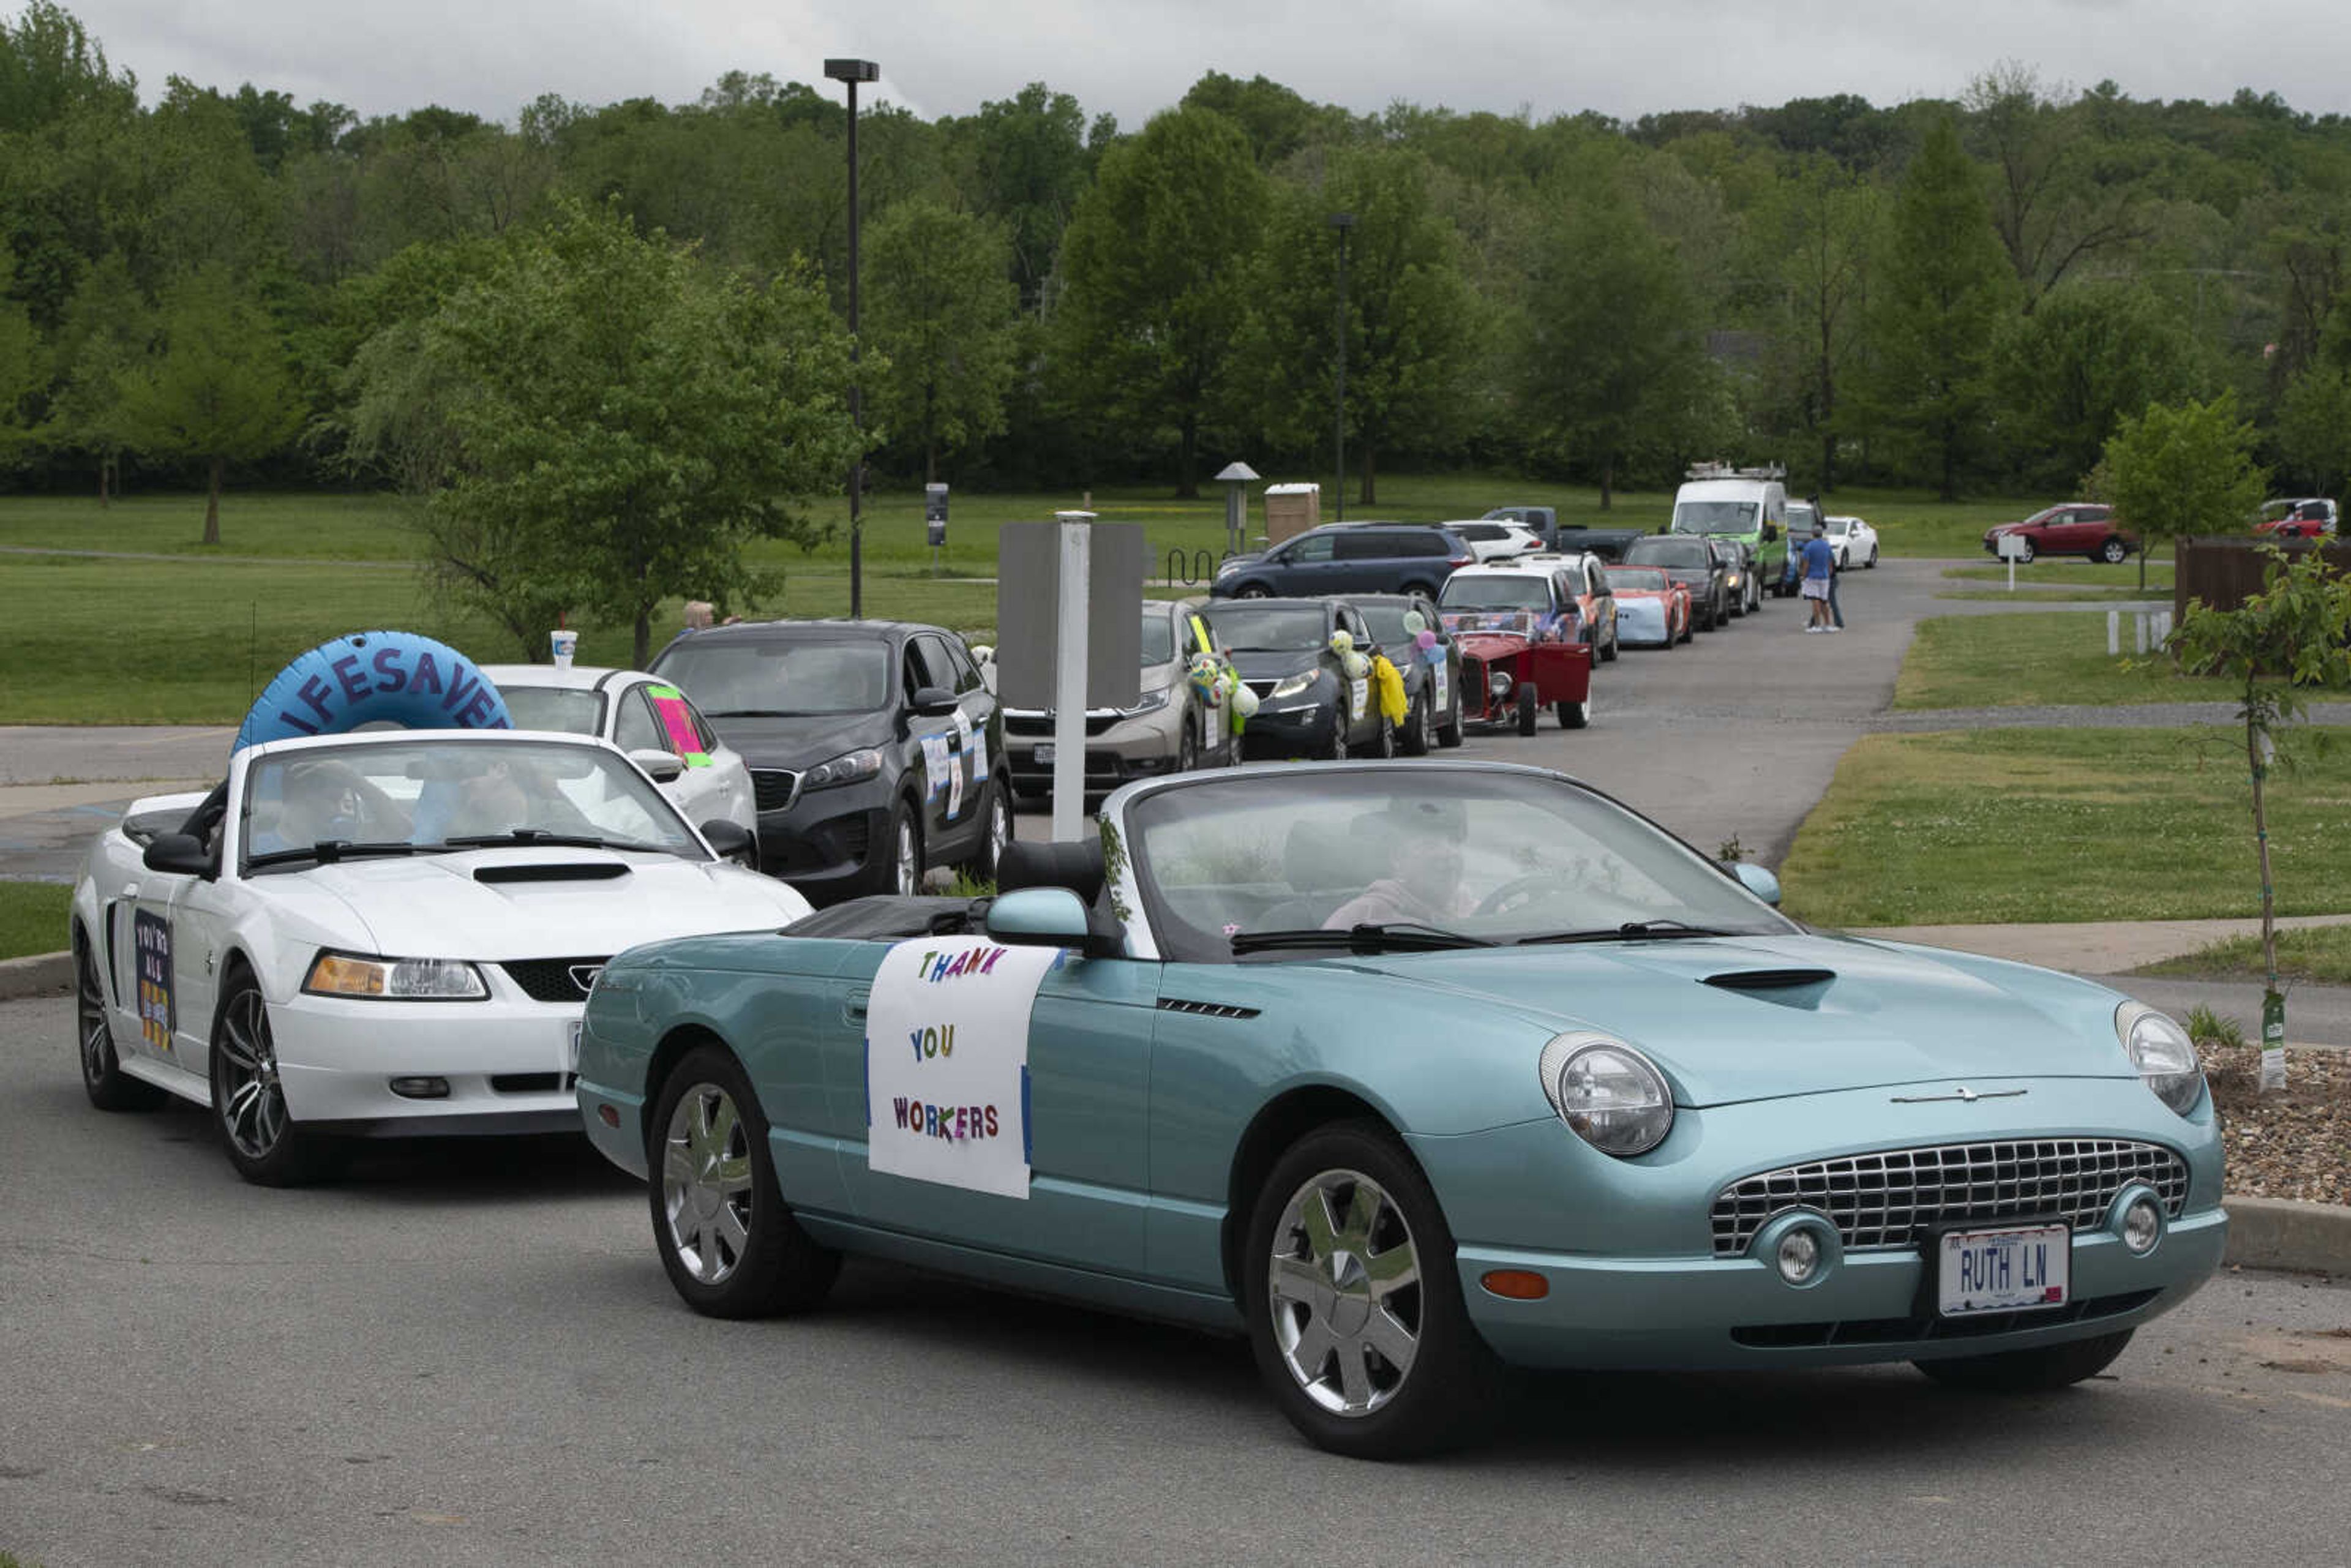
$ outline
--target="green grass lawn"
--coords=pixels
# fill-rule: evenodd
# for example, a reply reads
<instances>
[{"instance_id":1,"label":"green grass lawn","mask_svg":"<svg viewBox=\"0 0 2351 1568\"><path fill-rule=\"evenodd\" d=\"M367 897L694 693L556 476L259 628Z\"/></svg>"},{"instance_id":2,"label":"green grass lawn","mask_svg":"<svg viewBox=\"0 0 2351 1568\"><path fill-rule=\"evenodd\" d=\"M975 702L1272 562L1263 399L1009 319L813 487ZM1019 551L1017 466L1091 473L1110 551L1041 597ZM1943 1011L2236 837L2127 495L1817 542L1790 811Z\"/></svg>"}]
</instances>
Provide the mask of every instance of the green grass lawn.
<instances>
[{"instance_id":1,"label":"green grass lawn","mask_svg":"<svg viewBox=\"0 0 2351 1568\"><path fill-rule=\"evenodd\" d=\"M1826 796L1807 819L1780 872L1791 914L1830 925L2199 918L2258 915L2259 887L2248 790L2236 735L2222 727L2183 730L2005 730L1865 737L1844 756ZM2351 775L2308 768L2283 778L2268 798L2278 913L2317 914L2351 909L2351 858L2341 848L2351 829Z\"/></svg>"},{"instance_id":2,"label":"green grass lawn","mask_svg":"<svg viewBox=\"0 0 2351 1568\"><path fill-rule=\"evenodd\" d=\"M61 883L0 882L0 959L54 952L66 947L70 887Z\"/></svg>"},{"instance_id":3,"label":"green grass lawn","mask_svg":"<svg viewBox=\"0 0 2351 1568\"><path fill-rule=\"evenodd\" d=\"M2280 977L2288 980L2335 986L2351 985L2351 926L2328 926L2281 931L2275 935ZM2228 938L2193 953L2145 966L2132 972L2145 976L2261 983L2266 978L2259 936Z\"/></svg>"},{"instance_id":4,"label":"green grass lawn","mask_svg":"<svg viewBox=\"0 0 2351 1568\"><path fill-rule=\"evenodd\" d=\"M2178 675L2160 654L2133 655L2133 622L2126 615L2122 629L2124 656L2115 659L2106 654L2106 617L2104 612L2054 612L2033 614L1938 617L1921 622L1897 678L1894 704L1896 709L2231 700L2237 693L2223 681Z\"/></svg>"},{"instance_id":5,"label":"green grass lawn","mask_svg":"<svg viewBox=\"0 0 2351 1568\"><path fill-rule=\"evenodd\" d=\"M2017 567L2016 579L2020 593L2029 589L2077 591L2090 589L2137 591L2138 566L2135 559L2116 565L2072 559L2043 558ZM2004 564L1945 568L1939 575L1948 580L2006 584L2009 570ZM2172 591L2173 570L2168 555L2160 552L2147 563L2147 596L2168 599Z\"/></svg>"}]
</instances>

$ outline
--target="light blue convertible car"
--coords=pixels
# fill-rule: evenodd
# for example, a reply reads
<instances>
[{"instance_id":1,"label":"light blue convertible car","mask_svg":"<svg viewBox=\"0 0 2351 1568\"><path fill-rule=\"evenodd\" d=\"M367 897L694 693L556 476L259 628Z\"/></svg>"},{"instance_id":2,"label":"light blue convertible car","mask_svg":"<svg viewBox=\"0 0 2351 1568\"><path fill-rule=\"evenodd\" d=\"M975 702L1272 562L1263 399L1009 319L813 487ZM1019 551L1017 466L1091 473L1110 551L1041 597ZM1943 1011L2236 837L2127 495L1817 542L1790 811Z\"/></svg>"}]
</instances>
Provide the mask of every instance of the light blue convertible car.
<instances>
[{"instance_id":1,"label":"light blue convertible car","mask_svg":"<svg viewBox=\"0 0 2351 1568\"><path fill-rule=\"evenodd\" d=\"M1133 784L1105 802L1099 843L1014 846L994 901L880 897L833 907L779 932L691 938L636 947L608 965L588 1002L578 1097L596 1145L648 1183L655 1246L679 1293L699 1312L737 1317L815 1305L846 1252L896 1259L995 1284L1247 1333L1274 1401L1311 1441L1352 1455L1406 1455L1464 1438L1506 1367L1762 1368L1909 1360L1943 1383L1996 1390L2051 1389L2094 1375L2215 1270L2225 1240L2220 1134L2193 1049L2169 1019L2093 983L2009 962L1814 933L1777 914L1768 873L1717 865L1598 791L1531 768L1430 761L1243 768Z\"/></svg>"}]
</instances>

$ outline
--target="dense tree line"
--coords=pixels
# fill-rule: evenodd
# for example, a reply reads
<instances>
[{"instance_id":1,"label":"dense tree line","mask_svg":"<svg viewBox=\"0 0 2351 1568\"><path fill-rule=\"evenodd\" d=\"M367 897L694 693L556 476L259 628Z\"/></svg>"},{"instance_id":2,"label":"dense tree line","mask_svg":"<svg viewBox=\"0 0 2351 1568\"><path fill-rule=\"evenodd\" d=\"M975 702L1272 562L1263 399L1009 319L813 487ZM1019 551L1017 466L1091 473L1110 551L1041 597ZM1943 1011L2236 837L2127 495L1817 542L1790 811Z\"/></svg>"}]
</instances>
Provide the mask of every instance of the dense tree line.
<instances>
[{"instance_id":1,"label":"dense tree line","mask_svg":"<svg viewBox=\"0 0 2351 1568\"><path fill-rule=\"evenodd\" d=\"M1334 211L1348 213L1348 446L1364 502L1395 466L1494 465L1614 486L1661 481L1695 456L1787 460L1806 486L1856 481L2072 488L2122 423L2156 404L2231 396L2283 482L2331 492L2351 478L2351 123L2243 91L2229 103L2133 100L2111 81L2074 93L2011 64L1986 72L1959 98L1878 107L1854 94L1621 121L1397 107L1367 116L1213 72L1146 125L1125 129L1044 84L935 121L884 105L861 120L866 406L884 479L1064 487L1146 478L1188 492L1229 457L1307 475L1329 463L1336 316ZM444 524L494 528L519 432L561 424L561 399L504 410L499 456L486 468L447 444L493 413L423 380L524 353L629 398L656 398L658 369L598 358L658 352L627 335L503 345L455 305L502 287L511 329L596 309L548 272L625 230L668 259L608 257L614 286L653 288L763 368L760 396L831 397L808 372L842 361L833 324L846 299L845 122L837 93L762 74L729 74L689 104L532 102L508 126L436 107L374 120L248 83L230 92L176 78L144 94L67 10L33 0L0 33L0 473L18 487L114 489L127 463L148 482L402 483L436 488ZM785 465L799 496L845 455L830 426ZM743 495L731 514L766 530L793 528Z\"/></svg>"}]
</instances>

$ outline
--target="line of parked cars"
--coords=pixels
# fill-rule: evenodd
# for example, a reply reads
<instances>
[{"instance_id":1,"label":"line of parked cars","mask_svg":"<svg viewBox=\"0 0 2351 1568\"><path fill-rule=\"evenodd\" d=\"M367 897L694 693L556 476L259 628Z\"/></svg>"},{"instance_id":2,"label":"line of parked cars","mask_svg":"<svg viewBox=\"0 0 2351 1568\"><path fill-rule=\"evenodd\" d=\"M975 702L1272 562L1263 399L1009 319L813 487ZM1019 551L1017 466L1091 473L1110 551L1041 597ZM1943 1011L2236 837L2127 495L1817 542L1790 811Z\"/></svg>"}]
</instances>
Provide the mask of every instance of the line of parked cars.
<instances>
[{"instance_id":1,"label":"line of parked cars","mask_svg":"<svg viewBox=\"0 0 2351 1568\"><path fill-rule=\"evenodd\" d=\"M2029 562L2043 555L2079 555L2093 561L2117 564L2140 549L2140 540L2116 515L2110 505L2078 500L2049 507L2022 520L1996 525L1985 531L1981 541L1987 552L1998 556L2004 537L2022 540L2020 560ZM2339 508L2333 499L2323 497L2282 497L2265 501L2251 523L2252 532L2262 538L2310 538L2335 537L2339 527Z\"/></svg>"}]
</instances>

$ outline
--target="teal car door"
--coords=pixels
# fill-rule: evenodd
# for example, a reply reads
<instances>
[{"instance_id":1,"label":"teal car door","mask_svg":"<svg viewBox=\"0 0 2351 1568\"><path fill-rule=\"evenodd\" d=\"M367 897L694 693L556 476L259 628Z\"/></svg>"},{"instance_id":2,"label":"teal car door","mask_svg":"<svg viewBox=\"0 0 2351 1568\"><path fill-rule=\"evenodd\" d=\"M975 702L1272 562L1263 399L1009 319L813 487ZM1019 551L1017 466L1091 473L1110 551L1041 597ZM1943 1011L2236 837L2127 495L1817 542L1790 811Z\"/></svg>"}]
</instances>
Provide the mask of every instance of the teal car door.
<instances>
[{"instance_id":1,"label":"teal car door","mask_svg":"<svg viewBox=\"0 0 2351 1568\"><path fill-rule=\"evenodd\" d=\"M904 1006L875 1003L874 982L892 944L866 943L841 968L845 1010L863 1018L864 1031L837 1034L826 1052L835 1124L843 1128L840 1165L854 1218L877 1228L1002 1254L1123 1275L1142 1272L1148 1167L1146 1128L1150 1050L1160 967L1154 961L1064 956L1035 985L1026 1043L1026 1195L1015 1196L875 1168L875 1145L899 1134L902 1107L917 1116L935 1111L879 1058L883 1051L917 1063L928 1040L909 1038ZM990 1093L948 1105L947 1112L995 1109L1008 1134L1011 1106ZM950 986L943 986L937 1025L914 1029L956 1027ZM942 943L919 939L906 946L926 950ZM965 1128L936 1134L960 1140Z\"/></svg>"}]
</instances>

